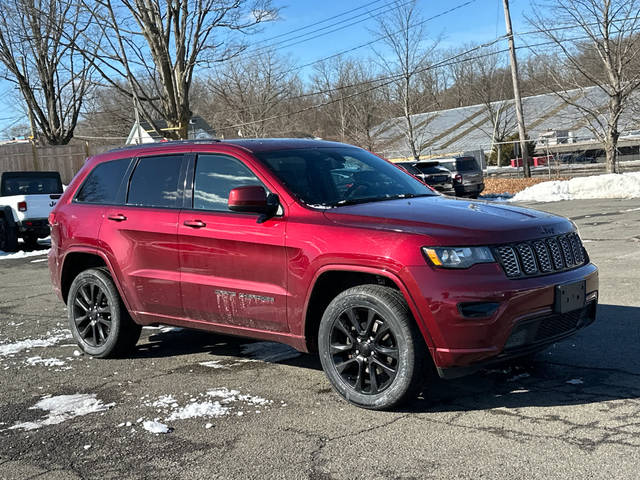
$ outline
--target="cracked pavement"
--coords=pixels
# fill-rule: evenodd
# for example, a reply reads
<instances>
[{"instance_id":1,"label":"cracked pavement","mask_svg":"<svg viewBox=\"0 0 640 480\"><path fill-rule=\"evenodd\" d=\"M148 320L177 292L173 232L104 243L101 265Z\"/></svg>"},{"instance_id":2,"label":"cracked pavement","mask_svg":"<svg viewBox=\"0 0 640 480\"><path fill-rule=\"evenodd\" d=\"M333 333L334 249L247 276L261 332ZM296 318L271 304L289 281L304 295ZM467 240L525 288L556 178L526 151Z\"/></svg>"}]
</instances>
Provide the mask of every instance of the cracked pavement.
<instances>
[{"instance_id":1,"label":"cracked pavement","mask_svg":"<svg viewBox=\"0 0 640 480\"><path fill-rule=\"evenodd\" d=\"M181 478L295 479L556 478L638 478L640 460L640 199L575 201L528 205L572 218L577 223L589 254L600 269L600 304L596 323L526 362L507 364L458 380L432 382L419 398L398 412L371 412L348 405L332 391L316 356L295 354L273 343L247 349L248 340L185 330L144 329L136 353L127 359L97 360L79 354L71 339L64 339L66 311L49 286L46 262L32 262L39 257L0 261L0 345L59 336L51 346L35 346L0 356L0 479ZM113 404L108 410L71 417L33 430L9 429L20 422L42 421L48 412L32 408L43 396L94 394L104 405ZM180 408L212 398L205 392L223 388L240 391L233 400L220 402L229 411L219 416L166 420ZM169 434L154 434L142 429L142 421L157 419L175 429ZM261 397L269 402L258 404L241 396ZM55 366L33 358L60 360ZM161 405L160 399L169 394L174 401Z\"/></svg>"}]
</instances>

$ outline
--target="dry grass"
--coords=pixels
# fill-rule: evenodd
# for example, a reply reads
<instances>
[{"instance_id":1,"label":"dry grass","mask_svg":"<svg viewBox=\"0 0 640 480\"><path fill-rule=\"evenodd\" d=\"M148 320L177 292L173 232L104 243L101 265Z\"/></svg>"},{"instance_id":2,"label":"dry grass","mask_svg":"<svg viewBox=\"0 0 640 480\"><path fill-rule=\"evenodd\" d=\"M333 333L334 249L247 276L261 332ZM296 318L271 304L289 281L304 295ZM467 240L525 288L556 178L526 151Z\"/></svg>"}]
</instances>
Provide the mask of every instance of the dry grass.
<instances>
[{"instance_id":1,"label":"dry grass","mask_svg":"<svg viewBox=\"0 0 640 480\"><path fill-rule=\"evenodd\" d=\"M508 193L513 194L517 193L533 185L544 182L549 181L548 177L518 178L510 178L488 177L484 179L485 187L484 191L482 193L483 195ZM567 178L561 177L557 178L555 177L551 180L567 180Z\"/></svg>"}]
</instances>

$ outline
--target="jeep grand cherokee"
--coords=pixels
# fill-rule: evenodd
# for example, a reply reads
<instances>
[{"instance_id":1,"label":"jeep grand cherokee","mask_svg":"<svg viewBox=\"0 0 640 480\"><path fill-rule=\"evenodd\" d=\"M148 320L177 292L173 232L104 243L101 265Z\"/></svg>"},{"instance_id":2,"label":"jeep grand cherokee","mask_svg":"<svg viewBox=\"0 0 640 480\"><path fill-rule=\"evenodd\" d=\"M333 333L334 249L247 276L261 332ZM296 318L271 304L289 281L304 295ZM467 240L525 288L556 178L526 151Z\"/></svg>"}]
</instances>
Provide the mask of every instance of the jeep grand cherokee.
<instances>
[{"instance_id":1,"label":"jeep grand cherokee","mask_svg":"<svg viewBox=\"0 0 640 480\"><path fill-rule=\"evenodd\" d=\"M456 377L498 360L531 353L593 322L598 294L598 269L591 263L573 224L564 218L526 208L443 197L390 163L362 149L340 143L306 140L256 140L180 142L120 149L90 158L69 186L50 217L52 246L48 261L54 286L68 306L69 326L81 349L97 358L124 354L136 345L142 325L167 324L281 342L305 352L317 350L326 375L336 391L353 404L374 409L389 408L409 398L425 382L427 366L434 365L442 377Z\"/></svg>"}]
</instances>

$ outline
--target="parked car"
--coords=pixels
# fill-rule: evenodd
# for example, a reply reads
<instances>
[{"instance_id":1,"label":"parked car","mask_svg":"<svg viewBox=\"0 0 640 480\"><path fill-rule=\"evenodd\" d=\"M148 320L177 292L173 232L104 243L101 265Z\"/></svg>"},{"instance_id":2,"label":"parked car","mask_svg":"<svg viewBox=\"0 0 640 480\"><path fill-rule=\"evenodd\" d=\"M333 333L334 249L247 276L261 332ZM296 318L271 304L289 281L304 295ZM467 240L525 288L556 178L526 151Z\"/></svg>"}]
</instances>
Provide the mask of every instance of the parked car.
<instances>
[{"instance_id":1,"label":"parked car","mask_svg":"<svg viewBox=\"0 0 640 480\"><path fill-rule=\"evenodd\" d=\"M120 149L90 158L68 187L48 219L52 225L49 267L55 290L68 307L69 328L81 349L97 358L124 355L138 342L142 325L168 324L285 343L303 352L318 351L322 366L333 388L349 402L370 409L390 408L411 397L429 378L430 364L444 379L463 375L493 363L538 351L595 321L599 274L584 249L574 224L561 216L507 205L448 198L437 194L421 182L377 156L351 145L315 140L247 139L216 142L173 142Z\"/></svg>"},{"instance_id":2,"label":"parked car","mask_svg":"<svg viewBox=\"0 0 640 480\"><path fill-rule=\"evenodd\" d=\"M38 238L43 238L49 236L49 226L46 219L63 192L63 188L59 172L30 172L3 172L0 178L0 251L15 251L18 247L18 238L23 238L27 246L31 248L36 247Z\"/></svg>"},{"instance_id":3,"label":"parked car","mask_svg":"<svg viewBox=\"0 0 640 480\"><path fill-rule=\"evenodd\" d=\"M462 156L460 157L454 157L435 159L440 165L448 169L453 176L456 196L463 197L477 198L484 189L483 174L481 167L473 156Z\"/></svg>"},{"instance_id":4,"label":"parked car","mask_svg":"<svg viewBox=\"0 0 640 480\"><path fill-rule=\"evenodd\" d=\"M455 195L455 191L453 187L453 178L449 170L441 166L436 162L418 161L420 162L399 162L395 164L404 168L410 173L420 179L425 183L443 194L450 195Z\"/></svg>"},{"instance_id":5,"label":"parked car","mask_svg":"<svg viewBox=\"0 0 640 480\"><path fill-rule=\"evenodd\" d=\"M584 154L568 153L570 154L558 154L558 162L561 163L575 164L586 163L596 163L596 158L594 157L587 156Z\"/></svg>"}]
</instances>

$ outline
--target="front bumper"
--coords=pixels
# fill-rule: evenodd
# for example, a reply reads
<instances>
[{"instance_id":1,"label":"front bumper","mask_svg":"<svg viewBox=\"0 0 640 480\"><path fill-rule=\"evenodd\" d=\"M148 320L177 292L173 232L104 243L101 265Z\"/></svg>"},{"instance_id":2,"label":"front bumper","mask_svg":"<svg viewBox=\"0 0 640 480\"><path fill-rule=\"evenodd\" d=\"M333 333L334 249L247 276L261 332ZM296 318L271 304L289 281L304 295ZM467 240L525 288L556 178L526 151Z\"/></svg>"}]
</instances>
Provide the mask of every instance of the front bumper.
<instances>
[{"instance_id":1,"label":"front bumper","mask_svg":"<svg viewBox=\"0 0 640 480\"><path fill-rule=\"evenodd\" d=\"M508 279L498 264L480 264L465 270L437 270L428 266L407 267L405 280L419 312L419 325L429 346L435 365L443 376L460 376L460 373L447 375L445 370L454 369L460 372L476 370L486 364L529 353L574 333L594 321L598 290L598 271L594 264L588 264L573 270L532 278ZM585 280L588 304L578 316L573 311L562 315L554 312L556 285ZM468 318L459 311L460 303L495 302L499 306L490 316L483 318Z\"/></svg>"}]
</instances>

